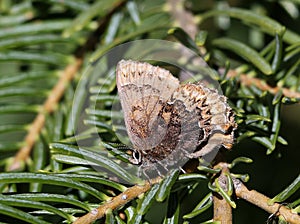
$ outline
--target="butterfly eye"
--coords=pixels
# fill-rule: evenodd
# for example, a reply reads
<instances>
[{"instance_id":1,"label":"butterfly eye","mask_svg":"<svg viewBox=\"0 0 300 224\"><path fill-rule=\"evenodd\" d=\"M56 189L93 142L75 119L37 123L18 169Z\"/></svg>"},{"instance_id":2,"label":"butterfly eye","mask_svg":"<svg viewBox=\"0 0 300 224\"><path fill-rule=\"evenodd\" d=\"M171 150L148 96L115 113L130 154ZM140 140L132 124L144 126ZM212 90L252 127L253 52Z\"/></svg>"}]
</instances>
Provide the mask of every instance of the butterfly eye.
<instances>
[{"instance_id":1,"label":"butterfly eye","mask_svg":"<svg viewBox=\"0 0 300 224\"><path fill-rule=\"evenodd\" d=\"M142 158L142 156L140 152L136 150L134 150L132 156L131 162L134 164L138 165L141 164Z\"/></svg>"}]
</instances>

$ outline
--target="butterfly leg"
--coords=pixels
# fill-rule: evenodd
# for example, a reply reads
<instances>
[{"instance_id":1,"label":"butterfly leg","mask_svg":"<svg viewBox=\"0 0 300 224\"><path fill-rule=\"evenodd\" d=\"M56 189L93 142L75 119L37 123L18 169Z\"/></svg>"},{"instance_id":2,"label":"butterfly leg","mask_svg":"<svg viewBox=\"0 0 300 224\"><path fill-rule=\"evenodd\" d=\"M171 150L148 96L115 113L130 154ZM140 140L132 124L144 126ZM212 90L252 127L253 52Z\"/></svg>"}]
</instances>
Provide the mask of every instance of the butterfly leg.
<instances>
[{"instance_id":1,"label":"butterfly leg","mask_svg":"<svg viewBox=\"0 0 300 224\"><path fill-rule=\"evenodd\" d=\"M186 174L186 171L181 167L179 167L180 171L184 174Z\"/></svg>"}]
</instances>

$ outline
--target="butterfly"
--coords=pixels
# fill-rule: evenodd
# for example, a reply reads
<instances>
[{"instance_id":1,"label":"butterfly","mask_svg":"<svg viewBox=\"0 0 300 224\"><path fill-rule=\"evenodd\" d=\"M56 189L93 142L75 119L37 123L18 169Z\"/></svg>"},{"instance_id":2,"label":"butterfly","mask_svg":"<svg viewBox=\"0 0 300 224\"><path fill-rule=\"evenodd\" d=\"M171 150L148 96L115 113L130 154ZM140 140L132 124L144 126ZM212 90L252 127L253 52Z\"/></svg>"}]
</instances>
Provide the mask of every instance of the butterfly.
<instances>
[{"instance_id":1,"label":"butterfly","mask_svg":"<svg viewBox=\"0 0 300 224\"><path fill-rule=\"evenodd\" d=\"M125 124L129 138L133 146L133 154L130 162L139 165L143 168L155 167L160 176L163 170L169 171L170 167L179 167L185 163L189 158L199 158L212 152L217 148L222 146L228 149L232 147L234 140L234 132L237 127L234 117L234 113L227 103L227 98L216 91L207 87L200 82L196 83L180 84L179 80L175 77L166 69L143 62L128 60L122 60L117 64L116 73L116 82L119 96L124 116Z\"/></svg>"}]
</instances>

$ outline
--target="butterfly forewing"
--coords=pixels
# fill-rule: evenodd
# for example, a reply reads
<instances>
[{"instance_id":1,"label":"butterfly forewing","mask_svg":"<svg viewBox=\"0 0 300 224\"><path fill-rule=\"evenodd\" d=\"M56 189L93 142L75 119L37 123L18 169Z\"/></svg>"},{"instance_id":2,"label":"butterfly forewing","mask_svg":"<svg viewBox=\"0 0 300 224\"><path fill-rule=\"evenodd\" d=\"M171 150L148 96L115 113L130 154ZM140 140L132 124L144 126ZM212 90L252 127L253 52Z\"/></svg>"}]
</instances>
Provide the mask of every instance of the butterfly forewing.
<instances>
[{"instance_id":1,"label":"butterfly forewing","mask_svg":"<svg viewBox=\"0 0 300 224\"><path fill-rule=\"evenodd\" d=\"M152 148L159 144L163 135L166 130L166 125L162 123L158 116L159 112L162 110L163 106L173 93L179 86L179 82L168 70L153 66L147 63L123 60L118 63L116 71L118 91L124 114L125 122L129 137L132 143L136 149L144 150Z\"/></svg>"}]
</instances>

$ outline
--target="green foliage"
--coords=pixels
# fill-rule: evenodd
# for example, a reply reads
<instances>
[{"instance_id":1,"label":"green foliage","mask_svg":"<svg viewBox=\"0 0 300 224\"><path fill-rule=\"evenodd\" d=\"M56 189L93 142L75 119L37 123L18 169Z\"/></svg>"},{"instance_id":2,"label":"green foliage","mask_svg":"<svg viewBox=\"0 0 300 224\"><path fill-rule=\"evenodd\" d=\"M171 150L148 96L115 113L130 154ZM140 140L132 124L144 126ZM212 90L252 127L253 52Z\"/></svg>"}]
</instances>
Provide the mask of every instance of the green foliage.
<instances>
[{"instance_id":1,"label":"green foliage","mask_svg":"<svg viewBox=\"0 0 300 224\"><path fill-rule=\"evenodd\" d=\"M295 0L277 1L202 1L188 0L181 3L184 10L192 15L197 31L196 36L190 36L184 27L177 27L180 19L171 6L175 1L147 1L97 0L93 1L27 0L18 1L4 0L0 2L0 220L4 223L70 223L129 188L133 184L141 184L139 179L128 171L130 157L127 152L127 147L120 147L112 119L120 119L123 115L110 109L116 100L116 82L109 69L109 60L104 61L98 68L95 63L111 49L127 41L145 39L161 39L179 42L193 51L213 68L215 76L235 112L238 125L237 142L233 150L225 154L231 173L226 174L228 185L225 191L215 176L221 169L199 164L197 171L184 174L175 170L158 185L153 185L150 191L114 211L110 210L98 223L209 223L212 218L212 194L218 191L235 210L236 223L266 222L268 215L260 215L260 210L254 210L252 216L258 217L255 221L247 219L248 207L235 200L232 177L247 182L251 173L250 184L273 198L269 203L280 202L290 203L291 210L299 214L299 163L291 163L294 167L279 180L280 187L269 191L259 177L261 171L256 166L261 163L272 170L282 165L281 159L273 158L284 156L295 149L289 147L286 138L294 131L286 130L282 114L287 105L299 103L300 81L300 45L299 24L300 2ZM24 139L38 113L45 113L43 105L66 67L75 63L79 58L83 62L74 79L68 84L63 96L56 106L54 112L46 115L46 122L35 143L30 157L18 171L9 171L18 150L26 143ZM87 98L97 106L85 110L85 118L80 117ZM84 131L74 132L73 125L77 121L85 127ZM105 74L97 80L92 80L92 72ZM101 142L91 142L95 135L101 136ZM90 142L91 146L81 147L78 142ZM80 79L83 73L88 74L86 79ZM98 83L87 90L90 83ZM78 101L73 103L75 91ZM289 148L287 154L283 149Z\"/></svg>"}]
</instances>

